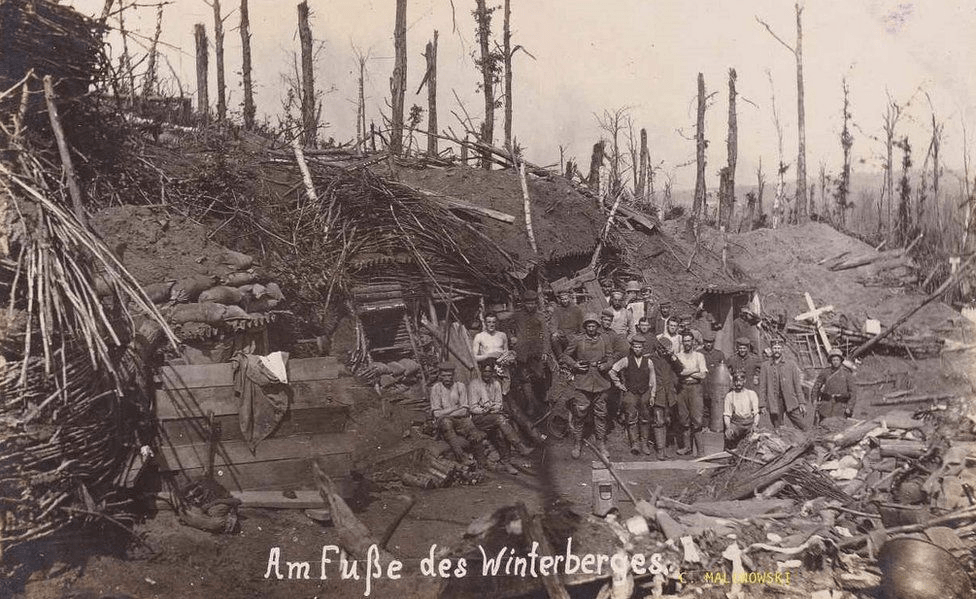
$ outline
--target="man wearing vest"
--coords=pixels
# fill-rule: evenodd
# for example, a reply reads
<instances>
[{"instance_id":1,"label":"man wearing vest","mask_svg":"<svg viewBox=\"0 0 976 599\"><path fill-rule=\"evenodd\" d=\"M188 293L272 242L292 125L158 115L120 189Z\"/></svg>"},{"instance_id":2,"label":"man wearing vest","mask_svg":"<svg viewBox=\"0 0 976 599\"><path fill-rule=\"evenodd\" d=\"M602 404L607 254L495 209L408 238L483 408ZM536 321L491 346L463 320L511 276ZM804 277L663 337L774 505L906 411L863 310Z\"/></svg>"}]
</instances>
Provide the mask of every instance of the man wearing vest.
<instances>
[{"instance_id":1,"label":"man wearing vest","mask_svg":"<svg viewBox=\"0 0 976 599\"><path fill-rule=\"evenodd\" d=\"M592 415L598 451L609 460L609 454L606 447L607 404L607 391L611 386L604 374L609 370L612 357L612 351L607 337L600 332L600 320L595 314L587 314L584 318L584 334L573 340L560 358L575 374L575 392L570 404L572 416L571 428L574 439L572 454L573 459L579 459L581 455L584 422Z\"/></svg>"},{"instance_id":2,"label":"man wearing vest","mask_svg":"<svg viewBox=\"0 0 976 599\"><path fill-rule=\"evenodd\" d=\"M815 425L826 418L843 416L849 418L853 415L856 399L856 388L851 374L843 365L843 354L841 350L833 347L828 354L829 366L818 374L811 392L811 398L816 402Z\"/></svg>"},{"instance_id":3,"label":"man wearing vest","mask_svg":"<svg viewBox=\"0 0 976 599\"><path fill-rule=\"evenodd\" d=\"M644 441L642 430L638 425L640 421L648 421L648 412L656 390L656 381L654 369L649 358L644 352L646 340L643 335L636 335L630 339L630 350L627 356L614 363L609 372L610 380L622 393L622 404L625 416L625 430L632 454L637 455L642 451L650 455L650 449Z\"/></svg>"}]
</instances>

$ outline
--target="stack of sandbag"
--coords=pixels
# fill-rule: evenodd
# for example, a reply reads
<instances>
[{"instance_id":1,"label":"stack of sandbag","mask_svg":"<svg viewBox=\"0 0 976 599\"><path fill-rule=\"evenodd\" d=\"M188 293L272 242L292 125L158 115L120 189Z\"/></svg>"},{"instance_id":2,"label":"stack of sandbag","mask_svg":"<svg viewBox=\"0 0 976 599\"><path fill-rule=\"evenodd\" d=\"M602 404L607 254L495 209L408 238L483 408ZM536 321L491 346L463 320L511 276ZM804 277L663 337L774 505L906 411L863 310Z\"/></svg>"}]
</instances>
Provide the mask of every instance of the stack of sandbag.
<instances>
[{"instance_id":1,"label":"stack of sandbag","mask_svg":"<svg viewBox=\"0 0 976 599\"><path fill-rule=\"evenodd\" d=\"M279 286L254 267L251 256L226 249L221 257L220 274L198 274L157 283L147 284L143 288L147 295L154 303L164 306L164 313L172 325L199 323L212 326L262 318L266 313L277 308L285 299Z\"/></svg>"},{"instance_id":2,"label":"stack of sandbag","mask_svg":"<svg viewBox=\"0 0 976 599\"><path fill-rule=\"evenodd\" d=\"M393 390L397 387L407 388L414 384L420 377L421 367L417 361L409 358L384 363L376 362L357 373L359 377L371 384L378 384L383 390Z\"/></svg>"}]
</instances>

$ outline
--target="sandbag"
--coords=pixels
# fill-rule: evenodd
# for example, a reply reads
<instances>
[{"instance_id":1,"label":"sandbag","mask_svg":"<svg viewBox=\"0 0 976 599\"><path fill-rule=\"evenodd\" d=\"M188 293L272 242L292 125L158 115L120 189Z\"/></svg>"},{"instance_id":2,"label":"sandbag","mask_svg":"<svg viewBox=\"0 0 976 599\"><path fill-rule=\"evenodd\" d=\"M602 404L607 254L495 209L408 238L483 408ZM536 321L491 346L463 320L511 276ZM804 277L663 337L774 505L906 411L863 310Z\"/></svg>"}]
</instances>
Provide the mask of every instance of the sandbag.
<instances>
[{"instance_id":1,"label":"sandbag","mask_svg":"<svg viewBox=\"0 0 976 599\"><path fill-rule=\"evenodd\" d=\"M209 324L220 324L223 320L229 306L211 302L204 303L191 303L175 305L170 314L169 321L175 324L179 324L193 322L199 322Z\"/></svg>"},{"instance_id":2,"label":"sandbag","mask_svg":"<svg viewBox=\"0 0 976 599\"><path fill-rule=\"evenodd\" d=\"M255 299L246 304L248 312L259 313L267 312L273 309L278 305L279 301L270 297L266 297L262 299Z\"/></svg>"},{"instance_id":3,"label":"sandbag","mask_svg":"<svg viewBox=\"0 0 976 599\"><path fill-rule=\"evenodd\" d=\"M176 281L171 288L171 300L178 302L195 302L202 292L214 286L218 281L217 277L206 275L196 275Z\"/></svg>"},{"instance_id":4,"label":"sandbag","mask_svg":"<svg viewBox=\"0 0 976 599\"><path fill-rule=\"evenodd\" d=\"M144 286L143 287L144 292L154 304L160 304L170 301L171 297L172 289L174 286L175 281L168 281L170 282L156 283Z\"/></svg>"},{"instance_id":5,"label":"sandbag","mask_svg":"<svg viewBox=\"0 0 976 599\"><path fill-rule=\"evenodd\" d=\"M272 298L280 302L285 299L283 293L277 283L273 282L270 282L265 285L265 290L268 295Z\"/></svg>"},{"instance_id":6,"label":"sandbag","mask_svg":"<svg viewBox=\"0 0 976 599\"><path fill-rule=\"evenodd\" d=\"M408 358L405 358L397 361L397 363L403 368L404 372L404 376L412 376L418 372L421 367L419 363L412 359Z\"/></svg>"},{"instance_id":7,"label":"sandbag","mask_svg":"<svg viewBox=\"0 0 976 599\"><path fill-rule=\"evenodd\" d=\"M221 263L230 267L235 270L245 270L251 267L253 263L253 258L249 255L231 250L226 250L222 256Z\"/></svg>"},{"instance_id":8,"label":"sandbag","mask_svg":"<svg viewBox=\"0 0 976 599\"><path fill-rule=\"evenodd\" d=\"M225 306L225 311L223 315L223 320L226 321L231 320L250 319L249 314L241 307L234 305Z\"/></svg>"},{"instance_id":9,"label":"sandbag","mask_svg":"<svg viewBox=\"0 0 976 599\"><path fill-rule=\"evenodd\" d=\"M234 287L237 287L257 282L259 277L257 273L253 272L233 272L224 276L222 280L223 285Z\"/></svg>"},{"instance_id":10,"label":"sandbag","mask_svg":"<svg viewBox=\"0 0 976 599\"><path fill-rule=\"evenodd\" d=\"M227 286L215 286L201 293L198 301L203 302L213 302L228 305L236 305L240 304L244 297L243 293L236 288Z\"/></svg>"}]
</instances>

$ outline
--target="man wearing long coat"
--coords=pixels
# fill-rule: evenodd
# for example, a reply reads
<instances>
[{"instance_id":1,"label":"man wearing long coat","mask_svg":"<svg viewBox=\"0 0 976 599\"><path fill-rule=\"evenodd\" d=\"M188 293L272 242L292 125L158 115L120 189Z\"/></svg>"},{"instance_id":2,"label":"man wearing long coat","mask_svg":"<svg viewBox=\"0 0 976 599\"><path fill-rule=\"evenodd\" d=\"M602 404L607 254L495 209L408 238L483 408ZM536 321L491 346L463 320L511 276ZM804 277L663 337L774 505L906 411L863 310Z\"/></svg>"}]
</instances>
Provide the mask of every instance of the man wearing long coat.
<instances>
[{"instance_id":1,"label":"man wearing long coat","mask_svg":"<svg viewBox=\"0 0 976 599\"><path fill-rule=\"evenodd\" d=\"M761 409L768 410L773 428L780 428L786 415L798 430L807 430L808 426L805 420L806 412L806 401L802 386L803 376L798 366L784 356L782 342L777 340L772 343L772 359L763 363L760 372L760 393Z\"/></svg>"}]
</instances>

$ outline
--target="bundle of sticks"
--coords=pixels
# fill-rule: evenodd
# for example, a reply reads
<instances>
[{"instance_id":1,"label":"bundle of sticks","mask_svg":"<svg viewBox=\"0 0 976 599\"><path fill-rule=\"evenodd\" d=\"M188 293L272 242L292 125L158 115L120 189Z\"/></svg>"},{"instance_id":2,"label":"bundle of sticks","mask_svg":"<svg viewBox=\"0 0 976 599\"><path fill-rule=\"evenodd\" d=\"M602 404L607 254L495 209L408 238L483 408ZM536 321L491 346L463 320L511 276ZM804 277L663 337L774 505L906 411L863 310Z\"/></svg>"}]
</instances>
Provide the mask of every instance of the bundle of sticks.
<instances>
[{"instance_id":1,"label":"bundle of sticks","mask_svg":"<svg viewBox=\"0 0 976 599\"><path fill-rule=\"evenodd\" d=\"M126 392L138 383L131 380L136 370L125 365L130 344L135 335L134 319L150 320L175 347L176 339L146 293L109 250L65 204L68 194L63 186L61 169L39 159L22 138L13 138L10 152L17 158L0 166L0 310L5 314L0 347L0 529L0 552L60 531L73 522L109 521L118 525L127 504L118 498L113 483L123 467L126 445L137 444L128 414L139 411L125 402ZM99 270L110 293L101 298L93 282Z\"/></svg>"}]
</instances>

